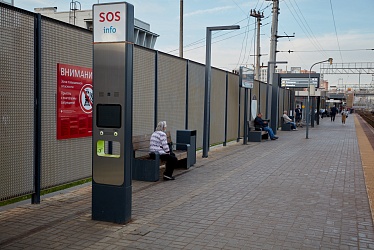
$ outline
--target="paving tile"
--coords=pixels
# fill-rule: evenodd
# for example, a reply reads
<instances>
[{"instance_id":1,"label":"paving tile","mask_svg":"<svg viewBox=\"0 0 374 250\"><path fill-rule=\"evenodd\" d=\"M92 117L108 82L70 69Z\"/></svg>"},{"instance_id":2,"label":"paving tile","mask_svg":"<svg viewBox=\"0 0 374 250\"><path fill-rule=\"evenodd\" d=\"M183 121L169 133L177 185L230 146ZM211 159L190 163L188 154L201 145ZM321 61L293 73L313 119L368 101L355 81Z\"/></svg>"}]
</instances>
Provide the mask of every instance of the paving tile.
<instances>
[{"instance_id":1,"label":"paving tile","mask_svg":"<svg viewBox=\"0 0 374 250\"><path fill-rule=\"evenodd\" d=\"M204 158L198 153L196 165L188 170L176 169L176 181L150 183L133 181L132 222L122 225L91 220L91 186L85 186L66 193L43 199L40 205L22 205L18 207L0 211L0 249L193 249L374 249L374 230L355 125L352 119L348 119L346 126L323 119L319 126L310 129L309 139L305 139L305 129L291 132L277 131L280 138L276 141L267 141L245 145L233 143L226 147L211 149L208 158Z\"/></svg>"}]
</instances>

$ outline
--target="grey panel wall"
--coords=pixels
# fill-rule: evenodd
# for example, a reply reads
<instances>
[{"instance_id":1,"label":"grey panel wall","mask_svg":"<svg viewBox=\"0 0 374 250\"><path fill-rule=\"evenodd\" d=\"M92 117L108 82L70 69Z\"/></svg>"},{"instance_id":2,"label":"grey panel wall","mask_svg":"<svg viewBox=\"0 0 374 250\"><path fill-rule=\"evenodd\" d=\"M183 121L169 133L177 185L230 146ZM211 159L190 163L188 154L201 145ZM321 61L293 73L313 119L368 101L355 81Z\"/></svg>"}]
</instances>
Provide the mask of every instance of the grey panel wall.
<instances>
[{"instance_id":1,"label":"grey panel wall","mask_svg":"<svg viewBox=\"0 0 374 250\"><path fill-rule=\"evenodd\" d=\"M237 139L238 125L239 120L238 119L238 114L239 106L238 99L240 87L239 86L239 77L240 76L229 73L228 78L228 92L227 94L228 98L227 117L227 139L228 141L235 140Z\"/></svg>"},{"instance_id":2,"label":"grey panel wall","mask_svg":"<svg viewBox=\"0 0 374 250\"><path fill-rule=\"evenodd\" d=\"M204 102L205 80L205 66L203 65L192 62L189 62L188 75L188 106L189 104L188 113L188 130L197 130L196 147L201 148L203 144L203 133L204 111Z\"/></svg>"},{"instance_id":3,"label":"grey panel wall","mask_svg":"<svg viewBox=\"0 0 374 250\"><path fill-rule=\"evenodd\" d=\"M158 121L166 121L168 126L167 130L171 132L172 139L176 141L176 130L185 129L186 100L186 61L176 57L161 53L159 53L158 64L158 107L157 109Z\"/></svg>"},{"instance_id":4,"label":"grey panel wall","mask_svg":"<svg viewBox=\"0 0 374 250\"><path fill-rule=\"evenodd\" d=\"M92 141L90 137L62 140L56 140L56 118L57 70L57 63L61 63L92 68L92 33L75 27L48 19L42 18L42 102L42 160L41 164L42 176L42 182L41 187L45 188L69 182L91 176L91 169L92 165L91 154L92 149L91 145Z\"/></svg>"},{"instance_id":5,"label":"grey panel wall","mask_svg":"<svg viewBox=\"0 0 374 250\"><path fill-rule=\"evenodd\" d=\"M34 136L36 132L34 128L34 89L34 30L34 20L36 14L0 4L0 134L1 138L0 149L0 200L6 199L34 192ZM91 176L92 158L92 137L62 140L56 140L57 126L56 112L57 108L57 63L92 68L92 32L68 24L43 17L41 27L41 61L42 65L41 100L41 188L45 189ZM159 52L156 78L156 52L138 46L134 47L134 112L133 135L148 133L154 131L155 93L155 82L157 82L158 103L157 110L158 121L165 119L175 141L176 136L175 131L186 128L186 71L187 61L176 57ZM205 66L194 62L189 62L188 77L188 129L197 130L197 147L202 148L205 71ZM211 129L210 144L223 143L225 134L226 71L212 69ZM227 139L231 140L237 138L238 118L243 122L243 106L239 117L239 95L243 95L237 84L238 76L230 73L228 91L228 116ZM241 126L241 136L243 136L243 126Z\"/></svg>"},{"instance_id":6,"label":"grey panel wall","mask_svg":"<svg viewBox=\"0 0 374 250\"><path fill-rule=\"evenodd\" d=\"M33 192L34 137L34 31L34 16L23 12L14 11L0 5L0 116L0 192L0 200L4 200L17 196L25 194L29 194Z\"/></svg>"},{"instance_id":7,"label":"grey panel wall","mask_svg":"<svg viewBox=\"0 0 374 250\"><path fill-rule=\"evenodd\" d=\"M154 127L155 89L155 52L138 46L134 47L134 61L133 84L133 136L138 135L144 134L148 134L154 131Z\"/></svg>"},{"instance_id":8,"label":"grey panel wall","mask_svg":"<svg viewBox=\"0 0 374 250\"><path fill-rule=\"evenodd\" d=\"M225 124L225 113L226 79L226 72L216 69L212 69L211 74L211 89L210 110L211 108L210 117L210 142L209 140L210 145L224 142Z\"/></svg>"},{"instance_id":9,"label":"grey panel wall","mask_svg":"<svg viewBox=\"0 0 374 250\"><path fill-rule=\"evenodd\" d=\"M269 113L269 117L265 117L266 113L266 108L267 104L266 101L267 85L264 83L260 83L260 108L259 113L260 111L263 115L263 119L266 118L270 119L270 115Z\"/></svg>"}]
</instances>

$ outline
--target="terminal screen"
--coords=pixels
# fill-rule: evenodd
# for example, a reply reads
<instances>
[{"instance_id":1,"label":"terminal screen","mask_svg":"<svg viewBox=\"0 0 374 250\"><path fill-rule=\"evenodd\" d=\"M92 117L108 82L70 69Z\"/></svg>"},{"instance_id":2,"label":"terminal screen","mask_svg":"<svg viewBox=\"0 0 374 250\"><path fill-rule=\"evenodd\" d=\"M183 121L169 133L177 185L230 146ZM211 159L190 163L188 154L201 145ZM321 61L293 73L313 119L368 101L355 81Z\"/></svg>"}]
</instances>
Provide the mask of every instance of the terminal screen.
<instances>
[{"instance_id":1,"label":"terminal screen","mask_svg":"<svg viewBox=\"0 0 374 250\"><path fill-rule=\"evenodd\" d=\"M96 123L97 127L108 128L120 128L121 126L121 105L117 104L97 104Z\"/></svg>"}]
</instances>

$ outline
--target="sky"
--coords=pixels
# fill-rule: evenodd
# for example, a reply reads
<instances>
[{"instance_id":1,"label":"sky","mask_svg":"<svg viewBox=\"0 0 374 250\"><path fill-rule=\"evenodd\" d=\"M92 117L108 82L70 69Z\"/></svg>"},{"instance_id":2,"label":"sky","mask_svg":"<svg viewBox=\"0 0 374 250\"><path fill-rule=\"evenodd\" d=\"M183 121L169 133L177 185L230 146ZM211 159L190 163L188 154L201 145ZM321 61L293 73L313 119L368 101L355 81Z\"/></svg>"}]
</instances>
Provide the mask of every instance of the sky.
<instances>
[{"instance_id":1,"label":"sky","mask_svg":"<svg viewBox=\"0 0 374 250\"><path fill-rule=\"evenodd\" d=\"M298 67L309 70L313 64L327 59L331 57L334 63L348 63L371 62L374 66L374 21L373 14L374 8L374 0L279 0L278 36L296 36L294 37L278 38L276 61L288 61L287 65L279 63L278 67L284 69L294 67ZM205 47L206 27L234 25L240 25L240 30L228 31L214 31L212 35L212 66L230 71L241 66L253 67L255 60L255 19L249 15L251 9L263 12L264 17L261 22L261 64L266 65L269 60L272 14L272 1L262 0L184 0L183 30L184 58L205 64ZM150 24L151 31L159 35L154 49L178 56L179 52L179 36L180 0L127 0L134 5L135 17ZM14 0L15 6L32 12L34 8L47 7L57 7L57 11L69 11L71 0ZM324 79L329 81L329 85L357 85L359 81L363 84L374 84L374 76L370 75L349 75L325 75ZM82 10L91 9L93 4L119 1L91 0L79 0ZM319 73L319 65L315 65L312 70Z\"/></svg>"}]
</instances>

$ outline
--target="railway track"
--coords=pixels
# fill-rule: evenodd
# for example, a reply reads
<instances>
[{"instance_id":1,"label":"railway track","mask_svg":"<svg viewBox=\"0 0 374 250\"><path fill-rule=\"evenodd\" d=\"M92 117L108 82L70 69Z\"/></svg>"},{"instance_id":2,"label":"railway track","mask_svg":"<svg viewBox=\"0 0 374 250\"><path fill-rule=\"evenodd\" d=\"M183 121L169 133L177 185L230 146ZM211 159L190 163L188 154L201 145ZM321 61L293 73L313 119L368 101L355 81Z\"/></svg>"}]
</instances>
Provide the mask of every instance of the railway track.
<instances>
[{"instance_id":1,"label":"railway track","mask_svg":"<svg viewBox=\"0 0 374 250\"><path fill-rule=\"evenodd\" d=\"M374 114L368 111L358 111L357 113L369 124L370 124L371 127L374 128Z\"/></svg>"}]
</instances>

